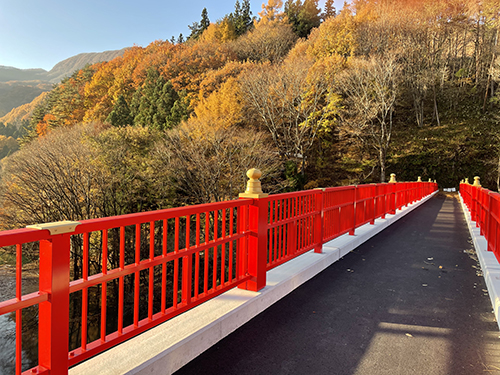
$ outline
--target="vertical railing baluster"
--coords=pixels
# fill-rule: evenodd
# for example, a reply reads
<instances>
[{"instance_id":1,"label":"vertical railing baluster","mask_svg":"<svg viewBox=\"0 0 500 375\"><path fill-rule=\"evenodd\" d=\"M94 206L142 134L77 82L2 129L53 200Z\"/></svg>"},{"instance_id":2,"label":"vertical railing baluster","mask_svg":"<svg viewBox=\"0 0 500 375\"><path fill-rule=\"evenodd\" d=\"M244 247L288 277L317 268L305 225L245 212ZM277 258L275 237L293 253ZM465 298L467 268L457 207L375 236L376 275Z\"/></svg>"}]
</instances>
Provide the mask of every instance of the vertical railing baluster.
<instances>
[{"instance_id":1,"label":"vertical railing baluster","mask_svg":"<svg viewBox=\"0 0 500 375\"><path fill-rule=\"evenodd\" d=\"M124 278L122 275L119 279L119 287L118 310L118 333L120 336L123 332L123 325L124 291ZM125 257L124 253L125 241L125 229L122 225L120 228L120 245L119 264L120 270L124 270Z\"/></svg>"},{"instance_id":2,"label":"vertical railing baluster","mask_svg":"<svg viewBox=\"0 0 500 375\"><path fill-rule=\"evenodd\" d=\"M153 317L153 313L154 291L154 267L149 265L149 276L148 311L148 321L152 321ZM154 221L150 221L150 233L149 260L151 263L154 259L154 250L155 230L155 226Z\"/></svg>"},{"instance_id":3,"label":"vertical railing baluster","mask_svg":"<svg viewBox=\"0 0 500 375\"><path fill-rule=\"evenodd\" d=\"M229 243L229 258L228 281L231 282L234 280L233 273L233 263L234 259L233 250L234 252L233 245L233 239ZM234 233L234 208L231 207L230 209L229 226L230 224L229 231L229 237L230 235L231 239Z\"/></svg>"},{"instance_id":4,"label":"vertical railing baluster","mask_svg":"<svg viewBox=\"0 0 500 375\"><path fill-rule=\"evenodd\" d=\"M134 316L133 314L134 327L137 328L139 324L139 315L140 293L140 271L136 271L134 274ZM135 266L138 267L140 263L141 239L141 225L136 223L135 228Z\"/></svg>"},{"instance_id":5,"label":"vertical railing baluster","mask_svg":"<svg viewBox=\"0 0 500 375\"><path fill-rule=\"evenodd\" d=\"M173 305L174 309L176 309L178 305L178 290L179 264L179 259L177 256L174 261L174 269L173 292ZM179 249L179 217L175 217L175 221L174 244L174 254L178 255Z\"/></svg>"},{"instance_id":6,"label":"vertical railing baluster","mask_svg":"<svg viewBox=\"0 0 500 375\"><path fill-rule=\"evenodd\" d=\"M81 348L82 352L85 352L87 347L88 313L88 288L84 287L82 291L82 304L81 327ZM84 281L88 281L88 276L89 272L88 268L89 262L89 233L83 233L83 273L82 277Z\"/></svg>"},{"instance_id":7,"label":"vertical railing baluster","mask_svg":"<svg viewBox=\"0 0 500 375\"><path fill-rule=\"evenodd\" d=\"M200 260L200 253L201 252L197 251L195 257L195 282L194 289L195 287L194 294L195 298L198 298L199 292L199 288ZM200 244L200 219L201 221L199 212L196 215L196 240L195 244L197 248Z\"/></svg>"},{"instance_id":8,"label":"vertical railing baluster","mask_svg":"<svg viewBox=\"0 0 500 375\"><path fill-rule=\"evenodd\" d=\"M191 302L192 286L192 254L190 254L182 257L182 304L187 305ZM191 218L189 214L186 216L185 247L184 251L188 251L190 247L190 232Z\"/></svg>"},{"instance_id":9,"label":"vertical railing baluster","mask_svg":"<svg viewBox=\"0 0 500 375\"><path fill-rule=\"evenodd\" d=\"M161 314L165 314L166 307L167 281L167 265L164 260L162 263L162 279L161 284L162 282L161 303ZM167 255L168 247L168 220L164 218L162 227L163 233L162 231L163 236L162 243L162 256L163 260Z\"/></svg>"},{"instance_id":10,"label":"vertical railing baluster","mask_svg":"<svg viewBox=\"0 0 500 375\"><path fill-rule=\"evenodd\" d=\"M106 340L107 310L107 282L103 282L101 285L101 333L100 337L103 344ZM108 254L108 230L103 228L102 235L102 274L105 275L107 274L107 270L108 264L107 266Z\"/></svg>"},{"instance_id":11,"label":"vertical railing baluster","mask_svg":"<svg viewBox=\"0 0 500 375\"><path fill-rule=\"evenodd\" d=\"M22 372L22 309L18 309L16 312L16 334L15 361L16 365L15 369L16 375L20 375ZM19 302L22 298L22 245L17 243L16 248L16 300Z\"/></svg>"},{"instance_id":12,"label":"vertical railing baluster","mask_svg":"<svg viewBox=\"0 0 500 375\"><path fill-rule=\"evenodd\" d=\"M209 267L209 250L207 247L204 251L204 294L206 295L208 291L208 287L209 273L208 271ZM209 240L209 212L205 212L205 244L208 244Z\"/></svg>"}]
</instances>

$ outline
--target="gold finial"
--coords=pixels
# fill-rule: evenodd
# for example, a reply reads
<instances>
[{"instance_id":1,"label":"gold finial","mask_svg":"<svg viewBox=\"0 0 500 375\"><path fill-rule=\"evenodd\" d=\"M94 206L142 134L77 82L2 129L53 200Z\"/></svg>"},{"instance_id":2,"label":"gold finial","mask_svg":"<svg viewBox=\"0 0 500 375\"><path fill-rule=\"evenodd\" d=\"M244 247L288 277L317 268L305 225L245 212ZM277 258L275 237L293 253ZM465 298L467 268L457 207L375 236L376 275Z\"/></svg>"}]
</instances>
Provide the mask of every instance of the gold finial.
<instances>
[{"instance_id":1,"label":"gold finial","mask_svg":"<svg viewBox=\"0 0 500 375\"><path fill-rule=\"evenodd\" d=\"M247 198L264 198L269 195L262 192L261 183L259 179L263 173L259 169L253 168L247 171L247 176L249 179L247 183L247 187L244 193L240 193L238 197Z\"/></svg>"},{"instance_id":2,"label":"gold finial","mask_svg":"<svg viewBox=\"0 0 500 375\"><path fill-rule=\"evenodd\" d=\"M436 180L435 178L433 182L436 183L437 183Z\"/></svg>"},{"instance_id":3,"label":"gold finial","mask_svg":"<svg viewBox=\"0 0 500 375\"><path fill-rule=\"evenodd\" d=\"M464 180L463 178L460 182L460 184L464 184Z\"/></svg>"},{"instance_id":4,"label":"gold finial","mask_svg":"<svg viewBox=\"0 0 500 375\"><path fill-rule=\"evenodd\" d=\"M394 183L398 182L396 180L396 174L392 173L390 176L389 184L390 183Z\"/></svg>"},{"instance_id":5,"label":"gold finial","mask_svg":"<svg viewBox=\"0 0 500 375\"><path fill-rule=\"evenodd\" d=\"M417 182L422 182L421 177L422 176L418 176Z\"/></svg>"},{"instance_id":6,"label":"gold finial","mask_svg":"<svg viewBox=\"0 0 500 375\"><path fill-rule=\"evenodd\" d=\"M480 181L480 177L479 176L475 176L474 179L473 187L474 186L481 187Z\"/></svg>"},{"instance_id":7,"label":"gold finial","mask_svg":"<svg viewBox=\"0 0 500 375\"><path fill-rule=\"evenodd\" d=\"M429 178L428 182L432 182L432 180L433 179Z\"/></svg>"},{"instance_id":8,"label":"gold finial","mask_svg":"<svg viewBox=\"0 0 500 375\"><path fill-rule=\"evenodd\" d=\"M465 178L465 184L471 184L469 182L469 178L467 178L469 177Z\"/></svg>"}]
</instances>

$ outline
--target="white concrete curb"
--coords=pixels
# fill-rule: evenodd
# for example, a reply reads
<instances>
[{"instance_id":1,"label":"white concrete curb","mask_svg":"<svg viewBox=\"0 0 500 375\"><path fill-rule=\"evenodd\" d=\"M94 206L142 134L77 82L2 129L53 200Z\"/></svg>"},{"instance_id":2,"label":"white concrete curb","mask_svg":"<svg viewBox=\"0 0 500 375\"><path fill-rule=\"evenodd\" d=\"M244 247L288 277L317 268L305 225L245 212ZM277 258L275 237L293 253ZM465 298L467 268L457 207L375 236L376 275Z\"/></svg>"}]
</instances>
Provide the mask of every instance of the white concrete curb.
<instances>
[{"instance_id":1,"label":"white concrete curb","mask_svg":"<svg viewBox=\"0 0 500 375\"><path fill-rule=\"evenodd\" d=\"M480 229L476 227L476 222L471 220L471 216L469 211L463 200L462 196L460 194L460 200L462 208L468 227L480 264L487 287L494 313L500 329L500 322L499 318L500 310L500 265L493 252L487 250L487 242L484 236L480 235Z\"/></svg>"},{"instance_id":2,"label":"white concrete curb","mask_svg":"<svg viewBox=\"0 0 500 375\"><path fill-rule=\"evenodd\" d=\"M111 375L120 374L171 374L257 315L357 247L431 198L435 192L420 201L403 208L394 215L387 215L385 219L377 219L374 225L367 224L357 229L355 236L343 235L323 245L323 253L318 254L311 251L267 272L267 286L257 293L235 288L205 303L117 346L74 367L68 372L72 375L89 374Z\"/></svg>"}]
</instances>

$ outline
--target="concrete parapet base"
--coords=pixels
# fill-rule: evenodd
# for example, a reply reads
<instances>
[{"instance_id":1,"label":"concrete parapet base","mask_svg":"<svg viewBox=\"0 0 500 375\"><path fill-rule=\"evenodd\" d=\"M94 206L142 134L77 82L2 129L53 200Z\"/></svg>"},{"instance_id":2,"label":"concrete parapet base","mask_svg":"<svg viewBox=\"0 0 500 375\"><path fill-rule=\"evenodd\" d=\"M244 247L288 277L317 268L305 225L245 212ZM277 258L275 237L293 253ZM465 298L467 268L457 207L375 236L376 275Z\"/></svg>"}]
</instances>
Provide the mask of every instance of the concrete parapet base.
<instances>
[{"instance_id":1,"label":"concrete parapet base","mask_svg":"<svg viewBox=\"0 0 500 375\"><path fill-rule=\"evenodd\" d=\"M343 235L323 245L323 253L319 254L311 251L289 261L267 272L267 286L258 292L252 292L235 288L125 342L70 369L70 375L96 374L104 375L131 374L171 374L257 315L357 247L431 198L436 192L404 208L393 215L387 215L385 219L377 219L374 225L367 224L357 229L355 236ZM500 266L497 274L500 278Z\"/></svg>"},{"instance_id":2,"label":"concrete parapet base","mask_svg":"<svg viewBox=\"0 0 500 375\"><path fill-rule=\"evenodd\" d=\"M494 254L490 251L487 250L487 242L484 236L480 235L480 229L476 227L476 222L472 221L470 213L460 194L460 200L469 231L476 251L487 287L490 298L497 323L500 329L500 265Z\"/></svg>"}]
</instances>

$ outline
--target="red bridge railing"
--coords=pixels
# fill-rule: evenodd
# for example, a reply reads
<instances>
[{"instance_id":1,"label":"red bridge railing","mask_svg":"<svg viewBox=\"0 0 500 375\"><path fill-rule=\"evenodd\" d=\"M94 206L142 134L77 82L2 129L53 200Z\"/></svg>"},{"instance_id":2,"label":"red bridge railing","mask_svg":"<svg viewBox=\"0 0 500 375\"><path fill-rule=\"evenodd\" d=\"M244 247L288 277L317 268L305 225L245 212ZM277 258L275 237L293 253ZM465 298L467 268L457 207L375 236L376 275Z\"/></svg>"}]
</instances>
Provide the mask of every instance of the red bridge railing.
<instances>
[{"instance_id":1,"label":"red bridge railing","mask_svg":"<svg viewBox=\"0 0 500 375\"><path fill-rule=\"evenodd\" d=\"M266 286L266 271L308 251L322 252L322 244L345 233L353 235L357 227L374 221L428 195L438 189L435 183L412 182L338 187L274 195L257 199L244 198L237 200L82 221L78 223L55 223L55 228L23 229L0 232L0 247L16 247L16 298L0 302L0 314L15 314L16 330L16 374L22 374L22 342L23 310L34 306L38 307L38 366L23 372L27 374L67 374L69 367L124 341L236 286L250 290L258 290ZM22 295L23 251L29 247L39 249L39 290L30 294Z\"/></svg>"},{"instance_id":2,"label":"red bridge railing","mask_svg":"<svg viewBox=\"0 0 500 375\"><path fill-rule=\"evenodd\" d=\"M481 187L479 183L479 178L475 177L476 181L474 186L467 183L460 183L460 193L465 204L469 210L471 216L471 220L476 222L476 227L480 229L480 234L484 236L487 241L488 247L488 251L492 251L500 262L500 194Z\"/></svg>"}]
</instances>

